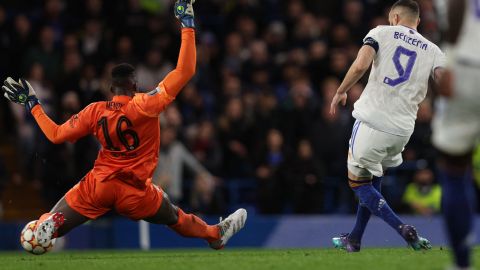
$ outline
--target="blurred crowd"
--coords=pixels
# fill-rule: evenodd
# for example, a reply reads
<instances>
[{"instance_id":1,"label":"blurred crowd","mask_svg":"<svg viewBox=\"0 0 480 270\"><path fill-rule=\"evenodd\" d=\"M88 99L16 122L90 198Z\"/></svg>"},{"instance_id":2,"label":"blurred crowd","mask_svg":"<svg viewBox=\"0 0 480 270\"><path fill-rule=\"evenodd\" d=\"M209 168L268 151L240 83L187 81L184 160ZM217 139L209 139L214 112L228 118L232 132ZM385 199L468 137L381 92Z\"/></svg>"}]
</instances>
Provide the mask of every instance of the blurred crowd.
<instances>
[{"instance_id":1,"label":"blurred crowd","mask_svg":"<svg viewBox=\"0 0 480 270\"><path fill-rule=\"evenodd\" d=\"M162 141L160 165L154 180L164 187L177 202L201 213L224 213L231 199L224 192L230 181L244 181L252 184L248 196L259 213L352 213L355 199L347 186L346 175L347 146L353 122L351 111L366 82L366 77L350 91L348 103L335 117L328 113L329 102L354 59L369 28L388 23L386 14L393 1L373 0L202 0L195 4L198 58L197 73L173 104L162 115ZM24 77L30 81L48 114L60 124L91 102L109 99L109 70L115 63L127 62L136 66L140 91L150 91L175 66L180 43L179 26L172 14L173 0L37 0L31 1L3 0L0 4L0 77ZM15 155L2 154L4 159L14 158L13 168L4 170L0 160L0 174L5 178L34 183L42 193L46 205L50 206L91 168L99 146L90 136L73 144L54 145L47 142L32 119L23 109L1 99L0 106L0 141L6 148L13 147ZM431 96L420 107L415 131L404 155L406 161L416 164L421 160L426 165L403 171L397 170L389 193L395 207L423 214L438 212L439 202L428 202L427 207L413 201L427 191L435 190L431 200L439 200L439 187L423 188L435 184L434 163L435 153L430 143L432 108ZM421 33L434 42L439 42L441 37L432 0L421 0L422 14Z\"/></svg>"}]
</instances>

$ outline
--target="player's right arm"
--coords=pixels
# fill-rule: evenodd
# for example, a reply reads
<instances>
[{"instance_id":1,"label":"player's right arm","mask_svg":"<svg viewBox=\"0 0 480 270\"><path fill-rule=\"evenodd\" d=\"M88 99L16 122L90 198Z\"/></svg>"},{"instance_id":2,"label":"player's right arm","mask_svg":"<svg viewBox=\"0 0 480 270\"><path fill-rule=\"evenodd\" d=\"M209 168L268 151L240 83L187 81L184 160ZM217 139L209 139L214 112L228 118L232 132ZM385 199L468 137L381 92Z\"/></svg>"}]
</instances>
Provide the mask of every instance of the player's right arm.
<instances>
[{"instance_id":1,"label":"player's right arm","mask_svg":"<svg viewBox=\"0 0 480 270\"><path fill-rule=\"evenodd\" d=\"M370 67L375 58L380 47L379 40L379 35L383 28L381 27L376 27L369 32L363 41L364 45L360 49L354 62L348 71L344 79L332 100L330 110L331 115L336 113L336 107L340 104L345 105L347 100L347 93L363 76Z\"/></svg>"},{"instance_id":2,"label":"player's right arm","mask_svg":"<svg viewBox=\"0 0 480 270\"><path fill-rule=\"evenodd\" d=\"M10 77L6 79L2 88L4 92L4 96L11 101L20 105L24 105L27 111L31 112L36 121L47 138L53 143L58 144L67 141L74 141L89 134L92 129L90 122L90 114L92 106L89 106L73 117L67 122L61 125L57 125L54 121L50 119L41 106L33 88L26 80L22 79L16 82Z\"/></svg>"},{"instance_id":3,"label":"player's right arm","mask_svg":"<svg viewBox=\"0 0 480 270\"><path fill-rule=\"evenodd\" d=\"M363 76L370 67L374 59L376 54L376 50L372 46L368 45L363 45L359 51L356 59L348 71L343 81L332 100L331 104L330 113L335 115L337 105L341 103L342 105L346 104L347 97L347 93Z\"/></svg>"},{"instance_id":4,"label":"player's right arm","mask_svg":"<svg viewBox=\"0 0 480 270\"><path fill-rule=\"evenodd\" d=\"M179 56L176 68L167 75L164 80L160 82L157 88L149 93L136 95L132 101L136 109L145 115L155 117L164 110L166 106L172 102L180 91L195 74L196 62L195 28L194 21L194 13L192 4L196 0L177 0L175 4L175 16L180 20L182 27L181 39L182 39Z\"/></svg>"}]
</instances>

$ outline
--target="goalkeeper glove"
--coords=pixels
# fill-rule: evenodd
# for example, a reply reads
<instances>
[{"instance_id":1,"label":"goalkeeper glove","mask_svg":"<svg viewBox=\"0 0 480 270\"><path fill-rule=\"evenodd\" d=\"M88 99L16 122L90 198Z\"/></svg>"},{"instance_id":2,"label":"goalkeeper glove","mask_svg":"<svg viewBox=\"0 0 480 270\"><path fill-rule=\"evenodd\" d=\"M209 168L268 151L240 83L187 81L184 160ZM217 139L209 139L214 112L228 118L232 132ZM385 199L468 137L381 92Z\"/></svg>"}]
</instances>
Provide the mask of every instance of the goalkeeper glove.
<instances>
[{"instance_id":1,"label":"goalkeeper glove","mask_svg":"<svg viewBox=\"0 0 480 270\"><path fill-rule=\"evenodd\" d=\"M194 4L195 0L178 0L175 2L174 9L174 13L176 18L181 22L182 28L195 28L193 4Z\"/></svg>"},{"instance_id":2,"label":"goalkeeper glove","mask_svg":"<svg viewBox=\"0 0 480 270\"><path fill-rule=\"evenodd\" d=\"M31 85L25 79L21 79L17 82L10 77L8 77L4 82L2 89L4 92L4 96L9 100L15 103L20 104L25 106L29 112L35 105L40 104L35 92Z\"/></svg>"}]
</instances>

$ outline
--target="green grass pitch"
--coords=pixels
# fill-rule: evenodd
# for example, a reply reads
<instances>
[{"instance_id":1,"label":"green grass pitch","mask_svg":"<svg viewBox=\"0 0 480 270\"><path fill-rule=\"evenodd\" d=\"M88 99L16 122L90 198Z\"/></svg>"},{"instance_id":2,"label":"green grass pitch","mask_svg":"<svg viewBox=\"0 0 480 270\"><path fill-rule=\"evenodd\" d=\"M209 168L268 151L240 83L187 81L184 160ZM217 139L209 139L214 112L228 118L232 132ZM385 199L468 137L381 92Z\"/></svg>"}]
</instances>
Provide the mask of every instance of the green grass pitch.
<instances>
[{"instance_id":1,"label":"green grass pitch","mask_svg":"<svg viewBox=\"0 0 480 270\"><path fill-rule=\"evenodd\" d=\"M315 269L319 270L326 269L370 270L381 269L397 270L413 269L417 270L426 269L436 269L441 270L450 265L450 255L447 250L436 247L432 250L427 252L415 252L406 248L378 249L365 249L359 253L349 254L332 249L227 249L219 252L206 249L196 250L157 250L145 252L139 251L113 251L59 252L38 256L27 254L23 252L8 252L0 253L0 269L5 270L28 269L62 270L66 269L71 270L128 269L138 270L153 269L157 270L170 269L180 269L191 270L195 269L218 270L238 270L263 269L280 270ZM474 269L480 269L480 249L476 248L474 256L476 264Z\"/></svg>"}]
</instances>

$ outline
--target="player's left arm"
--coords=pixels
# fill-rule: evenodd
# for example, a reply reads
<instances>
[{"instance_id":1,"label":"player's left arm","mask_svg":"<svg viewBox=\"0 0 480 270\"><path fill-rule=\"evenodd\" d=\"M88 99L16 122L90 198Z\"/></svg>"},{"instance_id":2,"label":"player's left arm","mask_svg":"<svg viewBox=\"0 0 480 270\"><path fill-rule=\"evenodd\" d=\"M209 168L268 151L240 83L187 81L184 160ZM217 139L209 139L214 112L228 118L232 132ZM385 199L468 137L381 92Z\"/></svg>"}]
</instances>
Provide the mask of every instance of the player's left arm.
<instances>
[{"instance_id":1,"label":"player's left arm","mask_svg":"<svg viewBox=\"0 0 480 270\"><path fill-rule=\"evenodd\" d=\"M163 88L168 95L174 98L195 74L196 64L196 55L195 32L194 14L193 5L196 0L177 0L174 7L174 14L181 24L181 36L182 42L176 68L166 76L164 80L159 83L159 88Z\"/></svg>"},{"instance_id":2,"label":"player's left arm","mask_svg":"<svg viewBox=\"0 0 480 270\"><path fill-rule=\"evenodd\" d=\"M90 133L89 117L83 117L90 110L90 106L86 108L81 112L73 117L67 122L61 125L57 125L44 111L40 103L32 86L26 80L21 79L17 82L9 77L4 82L2 88L4 92L4 96L12 102L25 106L26 110L32 113L33 116L44 134L52 143L59 144L68 141L74 141Z\"/></svg>"},{"instance_id":3,"label":"player's left arm","mask_svg":"<svg viewBox=\"0 0 480 270\"><path fill-rule=\"evenodd\" d=\"M447 56L437 47L435 51L433 65L431 73L433 80L433 89L438 95L446 97L453 97L453 77L452 73L448 70Z\"/></svg>"},{"instance_id":4,"label":"player's left arm","mask_svg":"<svg viewBox=\"0 0 480 270\"><path fill-rule=\"evenodd\" d=\"M194 76L196 67L196 53L195 30L193 4L196 0L177 0L175 4L174 14L180 22L182 27L181 32L181 46L176 68L167 75L159 84L157 88L149 93L145 94L136 95L133 101L137 110L148 116L155 117L164 110L166 106L172 102L181 90L190 80Z\"/></svg>"},{"instance_id":5,"label":"player's left arm","mask_svg":"<svg viewBox=\"0 0 480 270\"><path fill-rule=\"evenodd\" d=\"M343 81L332 100L331 104L330 113L335 115L337 105L341 103L342 105L346 104L347 97L347 93L363 76L370 67L376 55L376 51L375 47L370 44L364 44L359 51L356 59L348 71ZM376 46L378 47L378 43Z\"/></svg>"},{"instance_id":6,"label":"player's left arm","mask_svg":"<svg viewBox=\"0 0 480 270\"><path fill-rule=\"evenodd\" d=\"M447 69L444 67L437 67L434 69L433 76L433 80L438 87L442 82L446 73Z\"/></svg>"}]
</instances>

